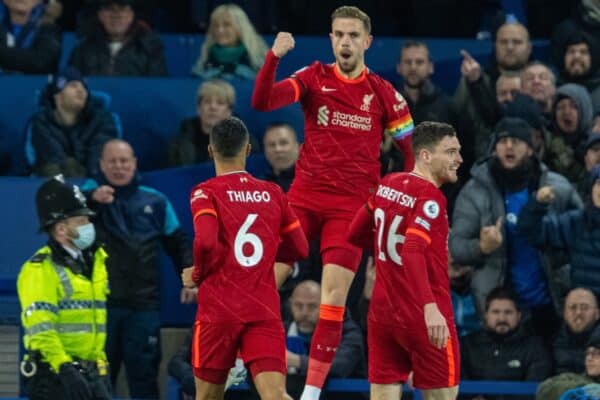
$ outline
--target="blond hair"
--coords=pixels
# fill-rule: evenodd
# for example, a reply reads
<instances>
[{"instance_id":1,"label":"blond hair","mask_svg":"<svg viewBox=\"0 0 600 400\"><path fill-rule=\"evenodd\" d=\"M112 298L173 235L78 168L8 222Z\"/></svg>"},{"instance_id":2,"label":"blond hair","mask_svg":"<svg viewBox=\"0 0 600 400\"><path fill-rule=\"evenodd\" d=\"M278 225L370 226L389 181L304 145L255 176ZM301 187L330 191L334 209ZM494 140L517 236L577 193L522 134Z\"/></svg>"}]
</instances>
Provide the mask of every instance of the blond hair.
<instances>
[{"instance_id":1,"label":"blond hair","mask_svg":"<svg viewBox=\"0 0 600 400\"><path fill-rule=\"evenodd\" d=\"M230 3L218 6L212 11L206 36L200 52L200 56L193 68L193 72L200 73L205 70L205 65L208 59L210 49L215 43L212 33L213 26L216 20L226 14L230 16L236 29L238 30L241 42L247 50L248 56L252 69L257 70L263 65L268 48L267 44L257 32L242 8L235 4Z\"/></svg>"},{"instance_id":2,"label":"blond hair","mask_svg":"<svg viewBox=\"0 0 600 400\"><path fill-rule=\"evenodd\" d=\"M235 90L233 86L227 82L221 79L213 79L206 81L199 86L197 92L197 102L200 103L204 97L215 97L224 100L229 105L230 109L234 108L236 99L236 95Z\"/></svg>"},{"instance_id":3,"label":"blond hair","mask_svg":"<svg viewBox=\"0 0 600 400\"><path fill-rule=\"evenodd\" d=\"M364 12L358 8L354 6L342 6L333 11L331 15L331 19L332 23L336 18L349 18L356 19L360 20L363 24L367 34L370 34L371 30L371 24L370 17Z\"/></svg>"}]
</instances>

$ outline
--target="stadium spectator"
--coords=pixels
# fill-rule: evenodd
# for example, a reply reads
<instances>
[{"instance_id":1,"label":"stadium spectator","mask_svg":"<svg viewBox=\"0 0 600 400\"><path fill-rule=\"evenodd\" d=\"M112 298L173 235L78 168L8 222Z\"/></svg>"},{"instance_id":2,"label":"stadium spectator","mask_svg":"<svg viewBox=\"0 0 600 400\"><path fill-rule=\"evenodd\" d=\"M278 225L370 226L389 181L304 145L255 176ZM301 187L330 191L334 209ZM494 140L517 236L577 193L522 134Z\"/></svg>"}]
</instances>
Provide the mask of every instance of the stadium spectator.
<instances>
[{"instance_id":1,"label":"stadium spectator","mask_svg":"<svg viewBox=\"0 0 600 400\"><path fill-rule=\"evenodd\" d=\"M559 79L560 84L571 83L579 84L585 87L589 93L592 101L593 107L595 111L600 111L600 54L596 54L596 59L592 58L592 50L590 45L590 41L586 35L580 32L573 32L568 38L565 44L564 56L561 60L562 62L558 66L560 72Z\"/></svg>"},{"instance_id":2,"label":"stadium spectator","mask_svg":"<svg viewBox=\"0 0 600 400\"><path fill-rule=\"evenodd\" d=\"M502 114L506 117L513 117L520 118L526 121L531 128L531 139L534 153L538 159L543 160L545 155L546 147L546 141L550 134L540 105L530 96L520 93L516 93L511 101L506 103L502 104Z\"/></svg>"},{"instance_id":3,"label":"stadium spectator","mask_svg":"<svg viewBox=\"0 0 600 400\"><path fill-rule=\"evenodd\" d=\"M341 6L331 13L331 30L330 37L335 63L326 64L316 61L287 78L276 82L275 77L278 63L295 45L295 38L288 32L279 32L256 79L252 100L253 108L263 111L273 110L300 101L304 112L305 139L296 168L295 178L288 195L309 240L320 234L323 266L321 313L311 344L307 382L300 400L318 400L335 352L327 349L335 349L340 341L346 302L349 290L361 260L362 250L348 243L343 236L354 214L376 187L381 166L379 159L382 134L391 135L405 157L405 168L411 169L414 159L410 146L413 123L405 100L391 85L365 66L365 53L372 41L370 17L355 6Z\"/></svg>"},{"instance_id":4,"label":"stadium spectator","mask_svg":"<svg viewBox=\"0 0 600 400\"><path fill-rule=\"evenodd\" d=\"M221 5L215 8L211 15L207 33L198 59L193 68L192 73L206 79L218 77L229 79L236 78L254 79L258 71L263 64L268 47L266 43L256 31L243 9L237 5L231 3Z\"/></svg>"},{"instance_id":5,"label":"stadium spectator","mask_svg":"<svg viewBox=\"0 0 600 400\"><path fill-rule=\"evenodd\" d=\"M531 97L540 104L548 125L550 125L552 108L556 89L556 77L552 70L544 63L537 61L532 61L523 68L521 72L521 92Z\"/></svg>"},{"instance_id":6,"label":"stadium spectator","mask_svg":"<svg viewBox=\"0 0 600 400\"><path fill-rule=\"evenodd\" d=\"M454 96L455 106L464 114L466 129L471 131L465 135L474 141L474 154L475 160L486 154L486 146L495 123L494 118L490 121L489 115L497 108L496 101L495 86L500 74L518 72L525 66L529 59L531 52L531 44L528 32L525 26L517 22L506 22L497 29L495 37L494 57L490 66L483 71L481 65L466 50L460 50L463 58L460 71L462 76Z\"/></svg>"},{"instance_id":7,"label":"stadium spectator","mask_svg":"<svg viewBox=\"0 0 600 400\"><path fill-rule=\"evenodd\" d=\"M571 185L564 177L552 172L534 156L531 139L531 127L522 119L505 117L496 126L491 157L476 164L471 171L472 178L462 189L457 200L449 241L449 247L454 260L459 264L473 265L472 288L480 313L484 311L485 298L495 286L508 286L514 288L521 308L530 313L535 331L549 340L559 322L555 304L559 304L560 291L555 282L554 268L559 260L528 245L523 236L516 230L519 212L538 187L549 185L555 189L556 197L551 210L559 212L582 206L581 200Z\"/></svg>"},{"instance_id":8,"label":"stadium spectator","mask_svg":"<svg viewBox=\"0 0 600 400\"><path fill-rule=\"evenodd\" d=\"M29 119L28 128L31 134L31 148L34 158L29 160L35 174L41 176L51 176L61 173L68 177L91 177L98 173L100 153L105 142L118 136L117 128L112 114L96 99L91 96L88 87L79 71L70 67L53 77L52 81L43 89L40 100L41 108Z\"/></svg>"},{"instance_id":9,"label":"stadium spectator","mask_svg":"<svg viewBox=\"0 0 600 400\"><path fill-rule=\"evenodd\" d=\"M580 363L585 364L585 369L584 373L565 372L547 379L540 383L536 392L535 400L556 400L563 399L562 395L568 390L583 387L590 384L596 384L600 382L600 336L595 333L586 345L585 352L581 354L581 358ZM570 397L566 399L593 399L598 396L584 396Z\"/></svg>"},{"instance_id":10,"label":"stadium spectator","mask_svg":"<svg viewBox=\"0 0 600 400\"><path fill-rule=\"evenodd\" d=\"M84 29L83 38L74 48L69 59L69 64L79 69L84 75L132 76L167 76L167 70L163 44L159 36L151 30L147 24L136 17L133 0L98 0L95 16L89 19L88 25Z\"/></svg>"},{"instance_id":11,"label":"stadium spectator","mask_svg":"<svg viewBox=\"0 0 600 400\"><path fill-rule=\"evenodd\" d=\"M178 131L169 144L168 157L170 166L187 166L209 161L208 147L209 141L209 134L213 126L228 117L232 116L236 101L236 95L234 87L229 83L221 79L212 79L201 84L197 90L196 116L182 120ZM259 151L260 147L255 137L251 134L250 139L253 153Z\"/></svg>"},{"instance_id":12,"label":"stadium spectator","mask_svg":"<svg viewBox=\"0 0 600 400\"><path fill-rule=\"evenodd\" d=\"M299 146L297 135L293 127L286 123L272 123L266 129L263 138L263 142L264 154L270 168L266 175L265 179L273 182L280 186L286 192L287 192L294 178L295 164L298 158L300 145Z\"/></svg>"},{"instance_id":13,"label":"stadium spectator","mask_svg":"<svg viewBox=\"0 0 600 400\"><path fill-rule=\"evenodd\" d=\"M574 14L565 19L553 29L550 48L551 52L551 63L558 66L562 64L563 58L570 39L574 33L582 33L589 45L593 65L600 61L600 7L596 0L583 0L577 3L578 6Z\"/></svg>"},{"instance_id":14,"label":"stadium spectator","mask_svg":"<svg viewBox=\"0 0 600 400\"><path fill-rule=\"evenodd\" d=\"M288 372L287 379L288 393L294 398L298 398L303 388L308 366L308 356L311 340L319 315L320 297L321 287L316 281L306 280L297 284L289 300L292 318L284 323L286 334L286 355ZM363 344L363 337L359 326L346 314L343 324L341 341L337 349L329 375L332 378L356 378L365 377L365 350Z\"/></svg>"},{"instance_id":15,"label":"stadium spectator","mask_svg":"<svg viewBox=\"0 0 600 400\"><path fill-rule=\"evenodd\" d=\"M503 288L494 288L486 298L484 319L484 328L461 338L461 378L467 380L531 381L536 382L547 378L551 372L551 358L539 337L528 335L522 323L521 314L516 298L513 293Z\"/></svg>"},{"instance_id":16,"label":"stadium spectator","mask_svg":"<svg viewBox=\"0 0 600 400\"><path fill-rule=\"evenodd\" d=\"M449 253L449 273L452 302L454 314L454 320L458 335L462 337L470 333L479 329L481 325L481 320L476 306L476 302L471 287L471 279L473 271L473 266L458 265L452 258Z\"/></svg>"},{"instance_id":17,"label":"stadium spectator","mask_svg":"<svg viewBox=\"0 0 600 400\"><path fill-rule=\"evenodd\" d=\"M41 185L36 194L36 205L41 230L48 234L48 244L37 251L23 266L17 279L17 290L22 310L23 339L26 353L22 371L28 376L25 380L26 392L31 400L60 399L83 400L91 399L102 400L111 399L107 373L107 359L104 349L106 337L106 298L109 291L106 264L107 253L96 243L94 226L88 219L95 214L86 205L85 198L77 186L65 184L60 177L54 177Z\"/></svg>"},{"instance_id":18,"label":"stadium spectator","mask_svg":"<svg viewBox=\"0 0 600 400\"><path fill-rule=\"evenodd\" d=\"M88 192L90 204L97 214L94 219L98 232L98 241L104 244L110 256L107 261L111 293L108 298L108 313L106 350L111 367L111 379L115 382L123 361L125 365L129 391L132 398L155 399L159 397L157 379L160 360L160 270L159 266L161 245L171 258L178 273L185 267L192 265L191 243L182 230L171 203L162 193L139 184L140 178L137 172L137 161L130 145L122 140L114 139L104 145L100 165L102 173L97 181L88 181L84 187Z\"/></svg>"},{"instance_id":19,"label":"stadium spectator","mask_svg":"<svg viewBox=\"0 0 600 400\"><path fill-rule=\"evenodd\" d=\"M550 169L561 174L575 184L584 178L585 170L581 155L590 131L593 114L591 100L587 91L583 86L576 84L565 84L557 89L552 108L552 125L551 134L547 142L546 148L545 161Z\"/></svg>"},{"instance_id":20,"label":"stadium spectator","mask_svg":"<svg viewBox=\"0 0 600 400\"><path fill-rule=\"evenodd\" d=\"M558 201L560 196L556 192L556 187L541 186L535 196L531 196L528 202L523 208L520 216L518 226L520 234L530 245L542 249L553 248L567 251L570 259L570 278L572 286L588 288L596 293L600 293L600 272L597 267L600 259L600 165L596 165L590 172L587 191L586 201L584 209L573 210L561 213L552 213L550 208Z\"/></svg>"},{"instance_id":21,"label":"stadium spectator","mask_svg":"<svg viewBox=\"0 0 600 400\"><path fill-rule=\"evenodd\" d=\"M410 40L403 43L396 67L396 71L402 79L402 83L398 90L406 101L415 124L425 121L433 121L449 123L459 132L459 116L451 98L444 94L441 89L432 83L431 78L434 72L434 64L430 57L429 49L424 42ZM403 160L401 155L393 145L391 140L387 140L384 149L386 153L383 157L389 157L388 165L384 172L401 171L403 167Z\"/></svg>"},{"instance_id":22,"label":"stadium spectator","mask_svg":"<svg viewBox=\"0 0 600 400\"><path fill-rule=\"evenodd\" d=\"M449 123L454 126L458 126L458 116L451 100L441 90L432 83L431 78L434 72L434 64L430 57L429 49L425 43L411 40L403 43L401 50L400 57L396 66L396 71L402 78L402 86L398 89L407 102L415 125L425 120Z\"/></svg>"},{"instance_id":23,"label":"stadium spectator","mask_svg":"<svg viewBox=\"0 0 600 400\"><path fill-rule=\"evenodd\" d=\"M61 52L61 38L60 29L53 23L57 16L57 5L46 5L42 0L3 0L0 4L0 71L9 72L18 72L32 74L50 74L55 72L58 68Z\"/></svg>"},{"instance_id":24,"label":"stadium spectator","mask_svg":"<svg viewBox=\"0 0 600 400\"><path fill-rule=\"evenodd\" d=\"M587 344L592 336L600 335L600 329L598 323L600 317L600 313L596 296L591 290L579 287L570 290L565 299L563 310L563 323L556 338L553 343L554 374L558 374L566 372L580 373L584 372L584 354Z\"/></svg>"},{"instance_id":25,"label":"stadium spectator","mask_svg":"<svg viewBox=\"0 0 600 400\"><path fill-rule=\"evenodd\" d=\"M589 136L585 144L584 149L584 163L586 171L590 172L595 165L600 164L600 130L596 131L593 131Z\"/></svg>"}]
</instances>

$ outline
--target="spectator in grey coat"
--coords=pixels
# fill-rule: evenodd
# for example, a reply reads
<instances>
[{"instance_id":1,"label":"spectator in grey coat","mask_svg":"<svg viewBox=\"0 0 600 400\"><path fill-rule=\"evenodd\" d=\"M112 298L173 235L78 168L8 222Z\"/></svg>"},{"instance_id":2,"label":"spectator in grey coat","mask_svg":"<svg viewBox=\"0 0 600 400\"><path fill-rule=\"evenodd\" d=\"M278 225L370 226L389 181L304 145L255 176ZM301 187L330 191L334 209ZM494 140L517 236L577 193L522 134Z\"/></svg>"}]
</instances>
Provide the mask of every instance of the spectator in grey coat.
<instances>
[{"instance_id":1,"label":"spectator in grey coat","mask_svg":"<svg viewBox=\"0 0 600 400\"><path fill-rule=\"evenodd\" d=\"M471 171L471 178L459 194L453 216L452 230L449 239L449 247L455 262L473 266L472 287L480 313L484 308L486 295L496 286L512 287L517 295L519 306L531 316L535 329L540 335L544 333L549 341L553 326L557 327L559 322L555 306L559 304L560 291L554 281L554 263L559 261L529 245L516 229L520 210L540 186L551 185L555 190L556 198L552 208L558 212L583 206L577 193L565 178L549 171L533 154L530 128L525 121L515 118L504 118L495 126L494 151L490 158L475 165Z\"/></svg>"}]
</instances>

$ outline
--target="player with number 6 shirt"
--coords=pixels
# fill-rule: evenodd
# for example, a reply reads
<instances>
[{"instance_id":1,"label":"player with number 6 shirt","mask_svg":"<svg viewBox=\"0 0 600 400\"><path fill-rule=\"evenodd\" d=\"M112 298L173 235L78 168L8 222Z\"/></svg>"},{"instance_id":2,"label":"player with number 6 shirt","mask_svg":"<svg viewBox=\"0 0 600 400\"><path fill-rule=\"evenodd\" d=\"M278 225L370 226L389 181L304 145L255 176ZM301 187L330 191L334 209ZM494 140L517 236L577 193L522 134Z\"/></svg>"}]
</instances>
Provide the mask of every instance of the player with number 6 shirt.
<instances>
[{"instance_id":1,"label":"player with number 6 shirt","mask_svg":"<svg viewBox=\"0 0 600 400\"><path fill-rule=\"evenodd\" d=\"M294 259L307 257L308 245L298 220L281 189L275 184L257 179L245 171L245 160L250 151L249 133L241 120L231 117L214 126L210 134L209 153L214 160L217 176L194 187L191 193L191 208L194 225L194 269L183 271L184 286L198 286L198 305L192 345L192 364L196 381L197 399L222 398L227 375L234 363L238 352L252 375L261 398L278 399L290 399L285 392L285 336L280 314L280 303L275 280L274 261L291 261L286 258L280 259L278 253Z\"/></svg>"},{"instance_id":2,"label":"player with number 6 shirt","mask_svg":"<svg viewBox=\"0 0 600 400\"><path fill-rule=\"evenodd\" d=\"M434 122L422 122L413 131L412 145L415 158L415 167L411 173L391 173L382 179L376 191L354 217L349 232L349 241L360 247L373 249L376 266L376 278L368 316L369 380L371 384L371 399L377 400L393 398L399 399L401 395L401 384L405 382L412 370L414 386L423 390L424 398L450 400L457 397L460 366L458 340L453 317L448 271L448 223L445 198L439 188L442 184L457 181L457 170L462 162L459 142L451 125Z\"/></svg>"}]
</instances>

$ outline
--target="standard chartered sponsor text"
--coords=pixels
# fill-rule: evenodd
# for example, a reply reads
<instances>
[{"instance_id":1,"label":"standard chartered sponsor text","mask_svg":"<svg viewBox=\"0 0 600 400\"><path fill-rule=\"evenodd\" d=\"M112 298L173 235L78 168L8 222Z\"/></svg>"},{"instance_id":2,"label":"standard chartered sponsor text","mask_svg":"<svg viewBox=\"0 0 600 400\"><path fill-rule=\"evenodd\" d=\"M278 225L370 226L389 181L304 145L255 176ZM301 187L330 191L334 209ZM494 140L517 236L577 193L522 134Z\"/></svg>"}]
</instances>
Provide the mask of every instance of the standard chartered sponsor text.
<instances>
[{"instance_id":1,"label":"standard chartered sponsor text","mask_svg":"<svg viewBox=\"0 0 600 400\"><path fill-rule=\"evenodd\" d=\"M351 114L343 113L338 111L334 111L331 120L331 124L334 125L365 131L371 131L371 116L360 116L355 114Z\"/></svg>"}]
</instances>

